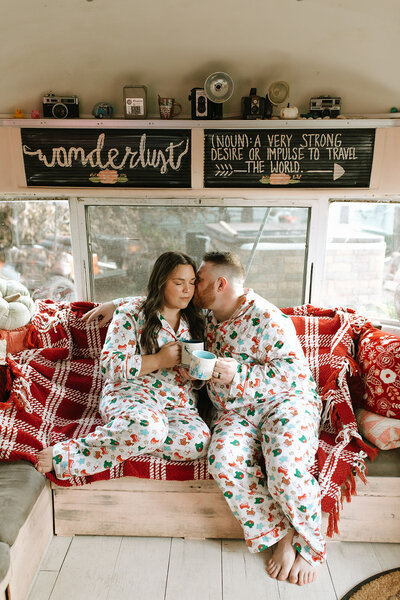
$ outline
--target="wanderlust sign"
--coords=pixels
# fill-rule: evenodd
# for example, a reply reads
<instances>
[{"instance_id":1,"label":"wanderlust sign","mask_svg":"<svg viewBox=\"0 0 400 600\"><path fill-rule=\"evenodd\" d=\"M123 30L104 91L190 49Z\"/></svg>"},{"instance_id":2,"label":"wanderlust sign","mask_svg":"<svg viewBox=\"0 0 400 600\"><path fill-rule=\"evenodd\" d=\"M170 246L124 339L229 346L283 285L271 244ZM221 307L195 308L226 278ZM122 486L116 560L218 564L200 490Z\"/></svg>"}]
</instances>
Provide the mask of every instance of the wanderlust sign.
<instances>
[{"instance_id":1,"label":"wanderlust sign","mask_svg":"<svg viewBox=\"0 0 400 600\"><path fill-rule=\"evenodd\" d=\"M329 130L270 129L266 130L205 130L204 159L204 187L291 187L321 188L344 187L369 187L373 156L375 135L375 129L337 129Z\"/></svg>"},{"instance_id":2,"label":"wanderlust sign","mask_svg":"<svg viewBox=\"0 0 400 600\"><path fill-rule=\"evenodd\" d=\"M109 187L142 188L191 187L191 131L170 129L154 130L135 130L61 129L22 128L21 132L22 148L27 186L74 187Z\"/></svg>"}]
</instances>

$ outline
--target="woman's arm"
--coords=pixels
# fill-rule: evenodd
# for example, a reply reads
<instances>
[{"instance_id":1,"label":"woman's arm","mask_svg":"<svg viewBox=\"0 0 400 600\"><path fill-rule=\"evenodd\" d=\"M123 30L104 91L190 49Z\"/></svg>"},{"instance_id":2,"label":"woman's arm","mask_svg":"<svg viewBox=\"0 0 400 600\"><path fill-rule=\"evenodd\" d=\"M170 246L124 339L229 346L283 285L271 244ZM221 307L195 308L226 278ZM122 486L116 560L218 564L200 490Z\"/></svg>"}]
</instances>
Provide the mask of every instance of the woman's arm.
<instances>
[{"instance_id":1,"label":"woman's arm","mask_svg":"<svg viewBox=\"0 0 400 600\"><path fill-rule=\"evenodd\" d=\"M131 380L157 370L176 366L180 364L181 350L178 342L170 342L162 346L158 353L147 355L141 355L141 349L139 343L139 331L138 316L140 303L130 303L117 310L109 327L107 337L101 355L102 372L106 378L115 381L124 381Z\"/></svg>"},{"instance_id":2,"label":"woman's arm","mask_svg":"<svg viewBox=\"0 0 400 600\"><path fill-rule=\"evenodd\" d=\"M169 342L164 344L158 352L154 354L142 356L142 362L139 376L145 375L159 369L171 368L180 364L181 356L181 349L178 342Z\"/></svg>"},{"instance_id":3,"label":"woman's arm","mask_svg":"<svg viewBox=\"0 0 400 600\"><path fill-rule=\"evenodd\" d=\"M129 298L119 298L115 300L103 303L87 312L82 316L82 320L90 323L99 317L99 321L98 323L99 327L103 327L113 318L114 312L117 307L129 300Z\"/></svg>"}]
</instances>

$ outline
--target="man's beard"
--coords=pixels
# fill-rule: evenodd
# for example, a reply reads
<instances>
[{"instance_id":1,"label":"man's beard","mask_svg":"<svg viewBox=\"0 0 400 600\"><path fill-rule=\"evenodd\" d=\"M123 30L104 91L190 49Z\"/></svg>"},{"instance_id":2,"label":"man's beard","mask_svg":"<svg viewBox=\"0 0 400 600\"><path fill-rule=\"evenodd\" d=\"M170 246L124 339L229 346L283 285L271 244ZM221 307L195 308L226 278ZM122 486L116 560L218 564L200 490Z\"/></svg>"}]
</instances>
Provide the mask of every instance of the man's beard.
<instances>
[{"instance_id":1,"label":"man's beard","mask_svg":"<svg viewBox=\"0 0 400 600\"><path fill-rule=\"evenodd\" d=\"M194 295L193 300L194 305L199 309L206 309L211 307L214 303L216 298L216 294L213 290L213 284L210 284L202 293L200 297L197 292L197 289Z\"/></svg>"}]
</instances>

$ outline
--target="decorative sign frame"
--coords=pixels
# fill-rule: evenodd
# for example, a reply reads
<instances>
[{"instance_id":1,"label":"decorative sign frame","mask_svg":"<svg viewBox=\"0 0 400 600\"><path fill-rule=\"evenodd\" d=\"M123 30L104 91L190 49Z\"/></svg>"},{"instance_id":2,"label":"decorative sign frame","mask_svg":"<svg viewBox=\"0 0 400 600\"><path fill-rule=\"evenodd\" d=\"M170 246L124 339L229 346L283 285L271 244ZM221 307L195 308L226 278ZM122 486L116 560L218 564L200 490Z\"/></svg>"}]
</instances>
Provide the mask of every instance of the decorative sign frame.
<instances>
[{"instance_id":1,"label":"decorative sign frame","mask_svg":"<svg viewBox=\"0 0 400 600\"><path fill-rule=\"evenodd\" d=\"M231 130L213 129L205 130L204 147L204 187L227 188L248 188L279 187L302 188L368 188L370 183L375 137L375 129L255 129Z\"/></svg>"},{"instance_id":2,"label":"decorative sign frame","mask_svg":"<svg viewBox=\"0 0 400 600\"><path fill-rule=\"evenodd\" d=\"M27 186L54 187L111 187L134 188L191 188L191 129L148 129L138 130L66 128L21 128L22 148Z\"/></svg>"}]
</instances>

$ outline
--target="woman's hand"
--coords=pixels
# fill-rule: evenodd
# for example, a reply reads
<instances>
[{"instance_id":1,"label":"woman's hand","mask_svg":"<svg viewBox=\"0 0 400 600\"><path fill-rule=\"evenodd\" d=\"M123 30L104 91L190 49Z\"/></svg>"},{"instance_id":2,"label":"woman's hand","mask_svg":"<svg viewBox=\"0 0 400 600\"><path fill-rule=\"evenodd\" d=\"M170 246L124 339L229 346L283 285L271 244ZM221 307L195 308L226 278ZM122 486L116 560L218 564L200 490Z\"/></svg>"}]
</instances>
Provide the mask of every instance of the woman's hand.
<instances>
[{"instance_id":1,"label":"woman's hand","mask_svg":"<svg viewBox=\"0 0 400 600\"><path fill-rule=\"evenodd\" d=\"M105 326L112 318L116 307L112 301L101 304L92 309L82 316L82 320L87 321L87 323L90 323L99 317L99 327Z\"/></svg>"},{"instance_id":2,"label":"woman's hand","mask_svg":"<svg viewBox=\"0 0 400 600\"><path fill-rule=\"evenodd\" d=\"M158 359L160 363L160 368L170 368L179 365L181 361L181 346L178 342L172 341L174 342L169 342L163 345L157 354Z\"/></svg>"},{"instance_id":3,"label":"woman's hand","mask_svg":"<svg viewBox=\"0 0 400 600\"><path fill-rule=\"evenodd\" d=\"M218 383L227 384L231 384L237 371L238 362L232 358L225 357L223 358L218 358L215 365L212 378L213 382Z\"/></svg>"}]
</instances>

